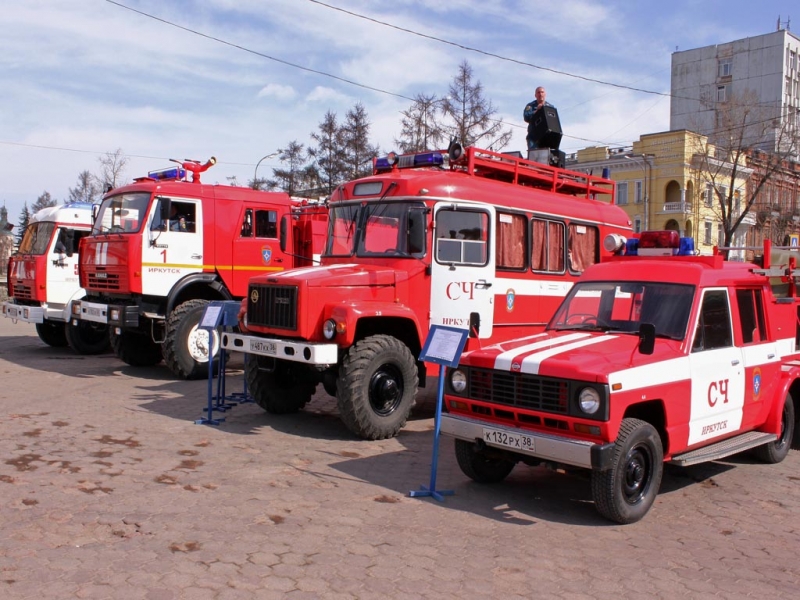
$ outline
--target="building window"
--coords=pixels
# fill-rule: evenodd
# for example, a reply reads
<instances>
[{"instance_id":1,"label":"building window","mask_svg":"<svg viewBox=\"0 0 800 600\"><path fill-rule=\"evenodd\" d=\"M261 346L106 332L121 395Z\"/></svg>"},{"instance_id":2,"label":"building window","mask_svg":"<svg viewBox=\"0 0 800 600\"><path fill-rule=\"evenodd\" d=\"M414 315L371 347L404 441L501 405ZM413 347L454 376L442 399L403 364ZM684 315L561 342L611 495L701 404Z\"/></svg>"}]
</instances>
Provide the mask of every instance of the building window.
<instances>
[{"instance_id":1,"label":"building window","mask_svg":"<svg viewBox=\"0 0 800 600\"><path fill-rule=\"evenodd\" d=\"M712 245L712 224L709 220L704 223L704 243L708 245Z\"/></svg>"},{"instance_id":2,"label":"building window","mask_svg":"<svg viewBox=\"0 0 800 600\"><path fill-rule=\"evenodd\" d=\"M720 60L719 64L718 75L720 77L726 77L732 75L732 63L731 59L723 59L725 60Z\"/></svg>"},{"instance_id":3,"label":"building window","mask_svg":"<svg viewBox=\"0 0 800 600\"><path fill-rule=\"evenodd\" d=\"M718 224L717 231L717 246L723 246L724 242L724 231L722 225L723 224Z\"/></svg>"},{"instance_id":4,"label":"building window","mask_svg":"<svg viewBox=\"0 0 800 600\"><path fill-rule=\"evenodd\" d=\"M628 182L622 182L617 184L616 198L618 205L628 205Z\"/></svg>"},{"instance_id":5,"label":"building window","mask_svg":"<svg viewBox=\"0 0 800 600\"><path fill-rule=\"evenodd\" d=\"M717 102L727 102L727 85L719 85L717 87L716 98Z\"/></svg>"},{"instance_id":6,"label":"building window","mask_svg":"<svg viewBox=\"0 0 800 600\"><path fill-rule=\"evenodd\" d=\"M703 196L703 202L705 207L709 208L713 207L713 203L714 195L713 188L712 184L708 183L707 182Z\"/></svg>"},{"instance_id":7,"label":"building window","mask_svg":"<svg viewBox=\"0 0 800 600\"><path fill-rule=\"evenodd\" d=\"M643 181L635 181L635 203L638 204L642 203L643 193Z\"/></svg>"},{"instance_id":8,"label":"building window","mask_svg":"<svg viewBox=\"0 0 800 600\"><path fill-rule=\"evenodd\" d=\"M642 221L640 217L635 217L633 220L633 232L639 234L637 233L641 233L642 227Z\"/></svg>"}]
</instances>

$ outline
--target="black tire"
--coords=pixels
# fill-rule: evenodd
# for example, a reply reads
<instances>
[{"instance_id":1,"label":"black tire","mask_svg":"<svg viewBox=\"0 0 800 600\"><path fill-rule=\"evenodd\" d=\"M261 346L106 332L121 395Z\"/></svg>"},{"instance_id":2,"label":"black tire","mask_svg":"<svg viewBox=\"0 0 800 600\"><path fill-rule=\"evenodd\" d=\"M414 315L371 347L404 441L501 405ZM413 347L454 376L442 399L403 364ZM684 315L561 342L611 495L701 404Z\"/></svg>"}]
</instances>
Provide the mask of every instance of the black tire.
<instances>
[{"instance_id":1,"label":"black tire","mask_svg":"<svg viewBox=\"0 0 800 600\"><path fill-rule=\"evenodd\" d=\"M466 476L479 483L497 483L502 481L508 476L515 466L515 461L506 458L492 457L485 452L478 450L475 443L462 440L455 438L455 452L458 465Z\"/></svg>"},{"instance_id":2,"label":"black tire","mask_svg":"<svg viewBox=\"0 0 800 600\"><path fill-rule=\"evenodd\" d=\"M208 369L209 339L207 330L198 327L209 301L200 299L194 299L185 302L176 307L167 318L165 339L163 346L163 355L165 363L172 373L178 378L186 380L208 378ZM217 374L219 366L219 333L215 330L212 334L214 339L212 353L214 357L213 372Z\"/></svg>"},{"instance_id":3,"label":"black tire","mask_svg":"<svg viewBox=\"0 0 800 600\"><path fill-rule=\"evenodd\" d=\"M794 403L791 394L787 394L782 412L781 427L781 433L778 439L767 444L757 447L753 451L754 455L760 460L766 463L773 464L783 461L786 457L793 444L793 440L796 424Z\"/></svg>"},{"instance_id":4,"label":"black tire","mask_svg":"<svg viewBox=\"0 0 800 600\"><path fill-rule=\"evenodd\" d=\"M54 322L46 321L35 325L38 336L44 343L52 347L60 348L68 345L66 334L66 324Z\"/></svg>"},{"instance_id":5,"label":"black tire","mask_svg":"<svg viewBox=\"0 0 800 600\"><path fill-rule=\"evenodd\" d=\"M289 361L261 358L261 367L257 356L248 354L245 358L245 375L249 391L259 406L270 414L288 414L298 412L309 402L315 391L317 384L306 366Z\"/></svg>"},{"instance_id":6,"label":"black tire","mask_svg":"<svg viewBox=\"0 0 800 600\"><path fill-rule=\"evenodd\" d=\"M636 419L623 419L617 439L611 468L605 471L593 471L591 481L593 498L598 512L608 519L622 524L633 523L644 517L651 507L659 490L663 471L663 451L660 436L654 427L647 422Z\"/></svg>"},{"instance_id":7,"label":"black tire","mask_svg":"<svg viewBox=\"0 0 800 600\"><path fill-rule=\"evenodd\" d=\"M363 439L374 440L394 437L405 424L413 406L418 386L418 377L415 359L405 344L390 335L376 335L364 339L355 344L344 357L337 382L337 402L342 420L351 431Z\"/></svg>"},{"instance_id":8,"label":"black tire","mask_svg":"<svg viewBox=\"0 0 800 600\"><path fill-rule=\"evenodd\" d=\"M108 351L111 345L109 335L109 329L107 325L80 320L77 325L67 324L65 330L67 342L72 349L77 353L83 355L97 355Z\"/></svg>"},{"instance_id":9,"label":"black tire","mask_svg":"<svg viewBox=\"0 0 800 600\"><path fill-rule=\"evenodd\" d=\"M116 356L128 365L138 367L152 366L161 362L162 358L162 354L160 345L155 343L148 335L143 333L123 330L119 335L110 330L110 336L111 346Z\"/></svg>"}]
</instances>

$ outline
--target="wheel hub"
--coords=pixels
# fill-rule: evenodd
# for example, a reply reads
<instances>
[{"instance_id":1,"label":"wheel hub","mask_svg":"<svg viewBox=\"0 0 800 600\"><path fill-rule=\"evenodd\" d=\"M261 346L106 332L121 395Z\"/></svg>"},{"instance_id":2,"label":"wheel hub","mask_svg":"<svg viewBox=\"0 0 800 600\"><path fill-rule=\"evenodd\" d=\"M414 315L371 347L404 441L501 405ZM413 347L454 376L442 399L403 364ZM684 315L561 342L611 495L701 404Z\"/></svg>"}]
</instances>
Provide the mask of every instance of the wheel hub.
<instances>
[{"instance_id":1,"label":"wheel hub","mask_svg":"<svg viewBox=\"0 0 800 600\"><path fill-rule=\"evenodd\" d=\"M392 373L390 368L381 368L372 376L369 386L369 393L370 403L374 411L378 414L384 416L392 413L400 403L402 396L402 384L397 374Z\"/></svg>"}]
</instances>

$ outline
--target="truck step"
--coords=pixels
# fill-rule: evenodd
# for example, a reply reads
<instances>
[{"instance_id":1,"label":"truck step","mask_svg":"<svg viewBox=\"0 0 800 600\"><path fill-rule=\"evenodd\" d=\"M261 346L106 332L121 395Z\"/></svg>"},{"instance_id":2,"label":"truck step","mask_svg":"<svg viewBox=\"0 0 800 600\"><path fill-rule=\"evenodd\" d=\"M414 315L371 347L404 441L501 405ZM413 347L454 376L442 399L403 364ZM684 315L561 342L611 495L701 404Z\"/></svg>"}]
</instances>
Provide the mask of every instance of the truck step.
<instances>
[{"instance_id":1,"label":"truck step","mask_svg":"<svg viewBox=\"0 0 800 600\"><path fill-rule=\"evenodd\" d=\"M777 440L777 435L768 433L752 431L688 452L674 456L670 462L679 466L687 466L719 459Z\"/></svg>"}]
</instances>

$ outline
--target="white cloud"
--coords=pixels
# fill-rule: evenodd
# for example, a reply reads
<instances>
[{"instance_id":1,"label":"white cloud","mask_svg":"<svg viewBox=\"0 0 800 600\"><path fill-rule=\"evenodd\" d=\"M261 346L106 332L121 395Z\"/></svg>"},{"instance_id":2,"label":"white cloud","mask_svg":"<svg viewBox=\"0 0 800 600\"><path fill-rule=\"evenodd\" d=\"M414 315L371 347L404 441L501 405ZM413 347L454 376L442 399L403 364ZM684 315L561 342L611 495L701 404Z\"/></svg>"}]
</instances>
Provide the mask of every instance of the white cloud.
<instances>
[{"instance_id":1,"label":"white cloud","mask_svg":"<svg viewBox=\"0 0 800 600\"><path fill-rule=\"evenodd\" d=\"M258 97L273 97L282 100L288 100L296 96L296 92L293 87L285 85L270 83L261 89L258 93Z\"/></svg>"}]
</instances>

